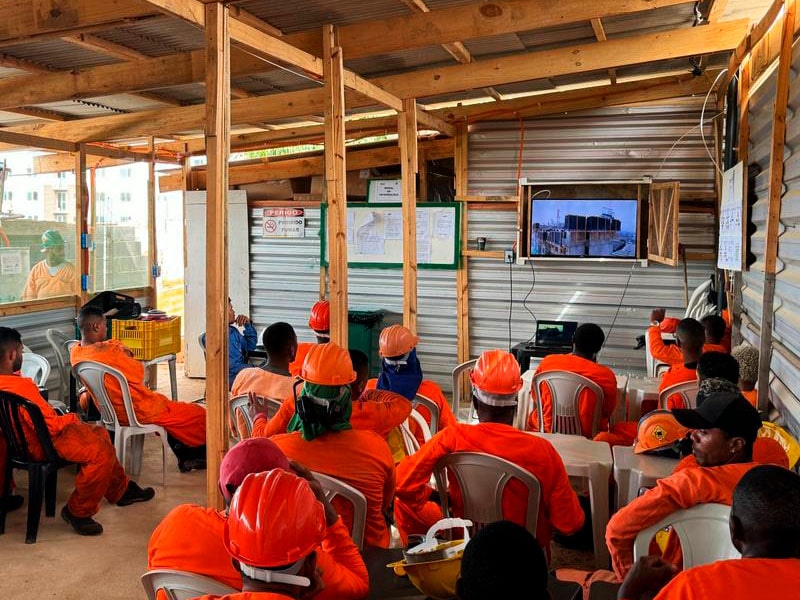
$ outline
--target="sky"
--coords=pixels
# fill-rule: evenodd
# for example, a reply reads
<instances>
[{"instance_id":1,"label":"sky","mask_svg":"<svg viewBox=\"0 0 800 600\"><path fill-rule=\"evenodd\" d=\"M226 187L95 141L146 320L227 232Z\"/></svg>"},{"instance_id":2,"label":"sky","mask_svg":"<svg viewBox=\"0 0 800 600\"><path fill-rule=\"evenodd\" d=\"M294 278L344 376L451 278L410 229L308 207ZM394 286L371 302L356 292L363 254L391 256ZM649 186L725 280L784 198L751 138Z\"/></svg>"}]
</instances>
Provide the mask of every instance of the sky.
<instances>
[{"instance_id":1,"label":"sky","mask_svg":"<svg viewBox=\"0 0 800 600\"><path fill-rule=\"evenodd\" d=\"M553 223L563 224L565 215L599 216L608 209L612 210L615 218L621 220L621 231L636 232L638 202L634 200L561 200L552 198L544 200L533 199L532 222L547 225Z\"/></svg>"}]
</instances>

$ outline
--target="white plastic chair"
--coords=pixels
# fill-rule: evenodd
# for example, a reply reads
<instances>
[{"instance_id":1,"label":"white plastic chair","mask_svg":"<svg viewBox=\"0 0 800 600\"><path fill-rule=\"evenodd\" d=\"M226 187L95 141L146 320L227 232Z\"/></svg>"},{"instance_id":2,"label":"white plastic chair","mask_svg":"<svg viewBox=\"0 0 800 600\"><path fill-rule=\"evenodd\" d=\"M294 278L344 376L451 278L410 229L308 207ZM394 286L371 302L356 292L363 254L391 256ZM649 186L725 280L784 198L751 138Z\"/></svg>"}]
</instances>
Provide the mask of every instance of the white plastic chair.
<instances>
[{"instance_id":1,"label":"white plastic chair","mask_svg":"<svg viewBox=\"0 0 800 600\"><path fill-rule=\"evenodd\" d=\"M145 385L152 390L156 389L154 388L149 379L149 367L151 367L166 362L168 365L170 376L171 399L174 401L178 401L177 379L176 370L176 360L177 358L175 354L167 354L147 361L143 361L142 364L145 371Z\"/></svg>"},{"instance_id":2,"label":"white plastic chair","mask_svg":"<svg viewBox=\"0 0 800 600\"><path fill-rule=\"evenodd\" d=\"M660 409L667 409L667 402L670 397L674 395L679 395L683 402L684 408L696 409L696 399L699 389L699 384L695 381L691 381L672 385L659 392L658 404Z\"/></svg>"},{"instance_id":3,"label":"white plastic chair","mask_svg":"<svg viewBox=\"0 0 800 600\"><path fill-rule=\"evenodd\" d=\"M503 519L502 501L506 484L515 479L523 483L528 490L526 521L525 527L535 536L536 532L541 491L539 482L533 474L513 463L504 459L487 454L474 452L456 452L443 457L437 462L434 471L441 500L444 518L452 517L447 494L447 470L452 472L460 490L463 504L463 517L474 522L476 530L483 525Z\"/></svg>"},{"instance_id":4,"label":"white plastic chair","mask_svg":"<svg viewBox=\"0 0 800 600\"><path fill-rule=\"evenodd\" d=\"M209 577L189 572L165 569L150 570L141 576L141 582L149 600L156 600L158 590L163 590L168 600L186 600L205 595L223 596L238 593L239 591Z\"/></svg>"},{"instance_id":5,"label":"white plastic chair","mask_svg":"<svg viewBox=\"0 0 800 600\"><path fill-rule=\"evenodd\" d=\"M319 481L325 493L326 498L330 503L338 496L351 504L353 511L353 520L351 534L351 538L360 551L362 550L366 523L367 511L367 502L366 498L359 490L340 480L328 475L317 472L313 472L313 476Z\"/></svg>"},{"instance_id":6,"label":"white plastic chair","mask_svg":"<svg viewBox=\"0 0 800 600\"><path fill-rule=\"evenodd\" d=\"M164 427L153 424L141 424L136 417L127 380L121 372L115 369L94 361L81 361L74 366L76 377L85 385L96 402L104 425L108 429L114 431L115 436L114 441L117 458L124 468L126 464L126 452L129 438L131 443L131 457L130 472L136 474L140 473L145 434L157 433L162 444L162 485L166 485L166 459L168 447L167 433ZM123 403L129 425L121 425L108 393L105 376L115 378L121 390Z\"/></svg>"},{"instance_id":7,"label":"white plastic chair","mask_svg":"<svg viewBox=\"0 0 800 600\"><path fill-rule=\"evenodd\" d=\"M252 436L254 421L253 417L250 413L248 406L249 394L241 394L231 398L229 402L229 424L231 432L238 440L246 439ZM257 399L261 400L267 408L267 414L269 418L275 417L282 404L281 400L258 395ZM243 432L239 431L239 420L236 418L240 413L243 417L243 421L247 430Z\"/></svg>"},{"instance_id":8,"label":"white plastic chair","mask_svg":"<svg viewBox=\"0 0 800 600\"><path fill-rule=\"evenodd\" d=\"M650 351L649 329L645 331L646 368L648 378L649 377L657 377L665 370L669 369L670 365L657 360L653 356Z\"/></svg>"},{"instance_id":9,"label":"white plastic chair","mask_svg":"<svg viewBox=\"0 0 800 600\"><path fill-rule=\"evenodd\" d=\"M63 402L67 399L69 392L69 356L66 352L66 348L65 344L70 338L59 330L51 328L46 330L46 337L52 349L56 359L59 376L58 400Z\"/></svg>"},{"instance_id":10,"label":"white plastic chair","mask_svg":"<svg viewBox=\"0 0 800 600\"><path fill-rule=\"evenodd\" d=\"M731 507L723 504L710 503L697 505L691 508L674 512L657 523L643 530L636 536L633 549L634 561L648 554L651 541L658 531L670 526L678 536L681 546L684 570L697 566L711 563L718 560L740 558L740 554L731 542L729 519Z\"/></svg>"},{"instance_id":11,"label":"white plastic chair","mask_svg":"<svg viewBox=\"0 0 800 600\"><path fill-rule=\"evenodd\" d=\"M45 387L51 371L51 367L46 358L38 354L30 352L24 352L22 356L21 376L31 378L38 387Z\"/></svg>"},{"instance_id":12,"label":"white plastic chair","mask_svg":"<svg viewBox=\"0 0 800 600\"><path fill-rule=\"evenodd\" d=\"M547 385L551 397L552 433L559 433L571 435L580 435L593 437L598 433L601 413L605 395L599 385L587 378L567 371L549 371L535 375L531 388L532 393L536 395L536 408L540 430L543 430L543 410L540 392L541 384ZM594 409L591 432L582 432L580 416L580 397L585 388L594 394Z\"/></svg>"},{"instance_id":13,"label":"white plastic chair","mask_svg":"<svg viewBox=\"0 0 800 600\"><path fill-rule=\"evenodd\" d=\"M456 415L461 403L462 377L471 372L477 361L477 359L472 359L461 364L455 367L452 372L453 386L453 403L451 406Z\"/></svg>"},{"instance_id":14,"label":"white plastic chair","mask_svg":"<svg viewBox=\"0 0 800 600\"><path fill-rule=\"evenodd\" d=\"M435 435L439 430L440 410L438 405L434 401L427 397L416 393L415 398L412 402L412 407L415 408L421 406L427 409L431 416L430 426L425 428L428 428L431 435Z\"/></svg>"},{"instance_id":15,"label":"white plastic chair","mask_svg":"<svg viewBox=\"0 0 800 600\"><path fill-rule=\"evenodd\" d=\"M423 444L431 439L432 435L427 423L422 415L412 408L409 418L404 423L399 426L403 439L406 456L411 456L419 450L420 445L417 439L411 432L410 422L414 421L418 426L422 432L423 440Z\"/></svg>"}]
</instances>

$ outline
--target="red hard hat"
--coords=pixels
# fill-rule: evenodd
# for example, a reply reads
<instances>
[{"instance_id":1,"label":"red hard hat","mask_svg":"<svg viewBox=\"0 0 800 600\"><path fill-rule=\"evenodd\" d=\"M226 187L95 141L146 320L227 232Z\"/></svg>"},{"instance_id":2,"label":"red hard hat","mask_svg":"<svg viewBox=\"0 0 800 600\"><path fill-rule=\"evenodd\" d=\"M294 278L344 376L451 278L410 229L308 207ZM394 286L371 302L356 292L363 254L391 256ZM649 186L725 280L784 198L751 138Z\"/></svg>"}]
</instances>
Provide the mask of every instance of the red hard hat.
<instances>
[{"instance_id":1,"label":"red hard hat","mask_svg":"<svg viewBox=\"0 0 800 600\"><path fill-rule=\"evenodd\" d=\"M310 328L315 331L330 331L330 306L328 300L322 300L317 302L312 306L308 323Z\"/></svg>"},{"instance_id":2,"label":"red hard hat","mask_svg":"<svg viewBox=\"0 0 800 600\"><path fill-rule=\"evenodd\" d=\"M473 385L484 392L501 395L512 394L518 392L522 386L519 363L510 353L497 349L484 351L477 361L470 375L470 379Z\"/></svg>"},{"instance_id":3,"label":"red hard hat","mask_svg":"<svg viewBox=\"0 0 800 600\"><path fill-rule=\"evenodd\" d=\"M415 335L407 328L401 325L392 325L382 330L379 340L379 353L382 358L395 357L404 355L416 347L419 341L419 337Z\"/></svg>"},{"instance_id":4,"label":"red hard hat","mask_svg":"<svg viewBox=\"0 0 800 600\"><path fill-rule=\"evenodd\" d=\"M307 382L320 385L337 386L347 385L353 382L356 378L349 352L333 342L313 345L307 354L301 370L301 378Z\"/></svg>"},{"instance_id":5,"label":"red hard hat","mask_svg":"<svg viewBox=\"0 0 800 600\"><path fill-rule=\"evenodd\" d=\"M239 562L249 566L266 568L290 565L309 555L324 540L326 528L324 507L316 498L307 481L292 473L279 469L252 474L246 477L234 496L224 530L224 543L230 555Z\"/></svg>"}]
</instances>

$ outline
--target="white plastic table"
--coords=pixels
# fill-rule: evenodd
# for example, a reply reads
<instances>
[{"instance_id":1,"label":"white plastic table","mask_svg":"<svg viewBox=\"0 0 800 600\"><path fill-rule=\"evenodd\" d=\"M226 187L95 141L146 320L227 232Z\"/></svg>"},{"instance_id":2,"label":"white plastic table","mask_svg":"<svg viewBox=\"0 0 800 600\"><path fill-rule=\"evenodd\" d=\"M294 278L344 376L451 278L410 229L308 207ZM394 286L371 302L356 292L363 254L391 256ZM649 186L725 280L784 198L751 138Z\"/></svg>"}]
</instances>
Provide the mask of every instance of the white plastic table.
<instances>
[{"instance_id":1,"label":"white plastic table","mask_svg":"<svg viewBox=\"0 0 800 600\"><path fill-rule=\"evenodd\" d=\"M638 496L639 489L643 487L653 487L659 479L670 475L679 461L675 459L641 454L634 454L632 446L613 446L613 470L614 478L617 483L616 502L618 510L626 505Z\"/></svg>"},{"instance_id":2,"label":"white plastic table","mask_svg":"<svg viewBox=\"0 0 800 600\"><path fill-rule=\"evenodd\" d=\"M607 443L591 441L581 436L532 432L531 435L539 436L553 444L563 461L568 475L572 477L586 478L589 482L595 560L596 568L609 569L610 557L605 541L605 532L609 517L609 494L608 487L613 465L611 449Z\"/></svg>"},{"instance_id":3,"label":"white plastic table","mask_svg":"<svg viewBox=\"0 0 800 600\"><path fill-rule=\"evenodd\" d=\"M627 420L638 422L641 416L641 406L644 401L653 401L657 403L658 399L658 390L661 379L646 377L632 376L628 378L627 387L627 403L628 407L627 416Z\"/></svg>"}]
</instances>

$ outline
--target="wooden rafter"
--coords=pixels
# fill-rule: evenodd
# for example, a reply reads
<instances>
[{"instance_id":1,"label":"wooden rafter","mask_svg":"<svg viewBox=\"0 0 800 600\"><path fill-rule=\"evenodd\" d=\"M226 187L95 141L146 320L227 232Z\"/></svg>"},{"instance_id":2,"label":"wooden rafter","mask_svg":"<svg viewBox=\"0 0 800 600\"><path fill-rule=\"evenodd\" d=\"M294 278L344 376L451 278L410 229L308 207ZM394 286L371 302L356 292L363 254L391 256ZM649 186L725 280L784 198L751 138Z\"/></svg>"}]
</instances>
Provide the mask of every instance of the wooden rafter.
<instances>
[{"instance_id":1,"label":"wooden rafter","mask_svg":"<svg viewBox=\"0 0 800 600\"><path fill-rule=\"evenodd\" d=\"M596 38L598 42L603 42L607 41L607 37L601 18L591 19L591 25ZM609 69L608 71L610 83L613 85L617 82L617 78L616 69Z\"/></svg>"},{"instance_id":2,"label":"wooden rafter","mask_svg":"<svg viewBox=\"0 0 800 600\"><path fill-rule=\"evenodd\" d=\"M138 51L112 41L106 40L95 35L85 33L72 36L64 36L61 39L75 45L116 58L123 60L140 60L150 58L149 56Z\"/></svg>"}]
</instances>

